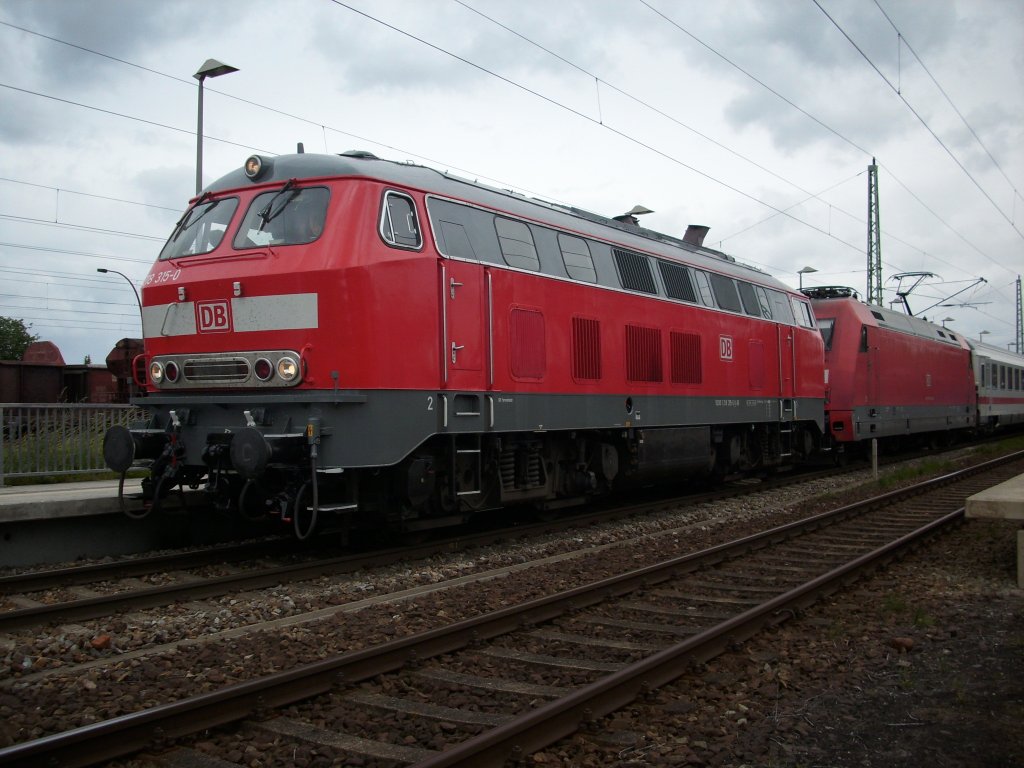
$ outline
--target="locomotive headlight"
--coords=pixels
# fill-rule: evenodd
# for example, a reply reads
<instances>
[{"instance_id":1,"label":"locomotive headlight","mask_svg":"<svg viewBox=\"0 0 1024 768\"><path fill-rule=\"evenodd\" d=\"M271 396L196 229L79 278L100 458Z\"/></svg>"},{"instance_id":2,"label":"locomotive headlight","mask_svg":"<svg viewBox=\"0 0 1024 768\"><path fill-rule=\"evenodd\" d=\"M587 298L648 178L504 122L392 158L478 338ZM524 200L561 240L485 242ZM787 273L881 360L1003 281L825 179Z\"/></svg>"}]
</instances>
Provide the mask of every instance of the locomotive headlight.
<instances>
[{"instance_id":1,"label":"locomotive headlight","mask_svg":"<svg viewBox=\"0 0 1024 768\"><path fill-rule=\"evenodd\" d=\"M169 384L178 381L180 371L177 364L170 360L164 367L164 375Z\"/></svg>"},{"instance_id":2,"label":"locomotive headlight","mask_svg":"<svg viewBox=\"0 0 1024 768\"><path fill-rule=\"evenodd\" d=\"M268 158L263 158L257 155L248 157L243 167L247 177L254 180L265 174L271 169L272 161Z\"/></svg>"},{"instance_id":3,"label":"locomotive headlight","mask_svg":"<svg viewBox=\"0 0 1024 768\"><path fill-rule=\"evenodd\" d=\"M266 358L261 357L255 361L253 368L255 375L260 381L265 382L272 378L274 372L274 368L270 361Z\"/></svg>"},{"instance_id":4,"label":"locomotive headlight","mask_svg":"<svg viewBox=\"0 0 1024 768\"><path fill-rule=\"evenodd\" d=\"M277 364L277 371L279 376L285 381L293 381L298 374L299 369L297 361L293 358L289 357L282 357Z\"/></svg>"},{"instance_id":5,"label":"locomotive headlight","mask_svg":"<svg viewBox=\"0 0 1024 768\"><path fill-rule=\"evenodd\" d=\"M164 368L163 364L157 361L152 361L149 367L149 373L150 379L154 384L159 385L163 382L164 376Z\"/></svg>"}]
</instances>

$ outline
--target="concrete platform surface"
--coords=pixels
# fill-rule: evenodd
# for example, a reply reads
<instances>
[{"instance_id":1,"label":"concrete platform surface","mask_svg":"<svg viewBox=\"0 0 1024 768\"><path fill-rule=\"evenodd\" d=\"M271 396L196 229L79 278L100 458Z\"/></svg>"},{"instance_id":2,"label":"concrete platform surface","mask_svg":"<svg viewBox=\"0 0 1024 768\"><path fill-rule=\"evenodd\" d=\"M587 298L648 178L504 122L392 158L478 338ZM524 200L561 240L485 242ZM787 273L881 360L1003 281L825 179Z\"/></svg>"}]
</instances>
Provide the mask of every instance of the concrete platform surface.
<instances>
[{"instance_id":1,"label":"concrete platform surface","mask_svg":"<svg viewBox=\"0 0 1024 768\"><path fill-rule=\"evenodd\" d=\"M0 523L84 516L120 512L117 496L118 480L98 481L0 487ZM125 495L141 493L141 479L127 479L125 483Z\"/></svg>"},{"instance_id":2,"label":"concrete platform surface","mask_svg":"<svg viewBox=\"0 0 1024 768\"><path fill-rule=\"evenodd\" d=\"M985 518L1018 519L1024 519L1024 473L1012 479L978 493L968 498L966 504L966 517Z\"/></svg>"}]
</instances>

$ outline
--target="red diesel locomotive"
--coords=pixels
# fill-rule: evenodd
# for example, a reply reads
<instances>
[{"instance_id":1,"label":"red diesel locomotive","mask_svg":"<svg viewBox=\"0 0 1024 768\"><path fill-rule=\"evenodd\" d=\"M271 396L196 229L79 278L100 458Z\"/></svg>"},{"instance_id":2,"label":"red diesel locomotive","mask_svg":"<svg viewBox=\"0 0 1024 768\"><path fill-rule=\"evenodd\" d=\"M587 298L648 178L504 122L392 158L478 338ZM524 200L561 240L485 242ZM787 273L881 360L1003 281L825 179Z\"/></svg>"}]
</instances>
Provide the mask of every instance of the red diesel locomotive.
<instances>
[{"instance_id":1,"label":"red diesel locomotive","mask_svg":"<svg viewBox=\"0 0 1024 768\"><path fill-rule=\"evenodd\" d=\"M111 430L104 443L108 465L121 473L141 459L152 463L143 491L148 510L176 487L204 488L222 505L249 515L279 514L302 538L329 512L350 526L410 528L449 524L484 510L521 502L555 506L573 504L627 483L775 466L814 453L825 439L823 343L807 300L768 275L702 245L704 228L691 227L682 240L641 228L629 216L613 219L468 182L437 171L356 152L338 156L303 154L266 158L257 156L208 187L185 211L143 287L145 400L149 423Z\"/></svg>"}]
</instances>

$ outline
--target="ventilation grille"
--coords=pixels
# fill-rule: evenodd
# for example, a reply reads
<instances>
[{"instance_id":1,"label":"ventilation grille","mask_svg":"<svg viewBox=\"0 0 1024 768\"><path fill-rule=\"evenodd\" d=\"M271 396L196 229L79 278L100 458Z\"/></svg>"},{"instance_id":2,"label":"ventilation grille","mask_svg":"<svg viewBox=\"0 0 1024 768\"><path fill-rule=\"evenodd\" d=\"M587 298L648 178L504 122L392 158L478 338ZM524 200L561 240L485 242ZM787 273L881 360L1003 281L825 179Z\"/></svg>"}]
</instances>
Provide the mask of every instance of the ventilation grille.
<instances>
[{"instance_id":1,"label":"ventilation grille","mask_svg":"<svg viewBox=\"0 0 1024 768\"><path fill-rule=\"evenodd\" d=\"M625 289L652 294L657 293L653 276L648 259L641 254L617 249L612 249L616 262L621 282Z\"/></svg>"},{"instance_id":2,"label":"ventilation grille","mask_svg":"<svg viewBox=\"0 0 1024 768\"><path fill-rule=\"evenodd\" d=\"M600 324L599 320L577 317L572 317L572 337L573 359L572 377L576 380L597 380L601 378L600 331Z\"/></svg>"},{"instance_id":3,"label":"ventilation grille","mask_svg":"<svg viewBox=\"0 0 1024 768\"><path fill-rule=\"evenodd\" d=\"M750 340L748 345L749 357L749 384L752 389L763 389L765 385L765 362L764 347L761 341L755 340Z\"/></svg>"},{"instance_id":4,"label":"ventilation grille","mask_svg":"<svg viewBox=\"0 0 1024 768\"><path fill-rule=\"evenodd\" d=\"M214 383L233 382L242 382L247 380L249 376L249 361L243 358L205 358L186 360L183 367L183 375L186 380L193 383L200 382Z\"/></svg>"},{"instance_id":5,"label":"ventilation grille","mask_svg":"<svg viewBox=\"0 0 1024 768\"><path fill-rule=\"evenodd\" d=\"M671 356L671 368L672 384L702 384L701 343L701 339L698 334L678 332L671 332L670 336Z\"/></svg>"},{"instance_id":6,"label":"ventilation grille","mask_svg":"<svg viewBox=\"0 0 1024 768\"><path fill-rule=\"evenodd\" d=\"M626 334L627 380L635 382L659 382L663 380L661 350L661 331L657 329L631 325L626 325Z\"/></svg>"},{"instance_id":7,"label":"ventilation grille","mask_svg":"<svg viewBox=\"0 0 1024 768\"><path fill-rule=\"evenodd\" d=\"M511 370L513 377L523 379L542 379L546 372L545 325L543 314L539 311L514 308L511 312L510 323L511 359Z\"/></svg>"},{"instance_id":8,"label":"ventilation grille","mask_svg":"<svg viewBox=\"0 0 1024 768\"><path fill-rule=\"evenodd\" d=\"M696 294L688 271L685 267L667 262L661 261L659 267L669 297L693 303L697 302Z\"/></svg>"}]
</instances>

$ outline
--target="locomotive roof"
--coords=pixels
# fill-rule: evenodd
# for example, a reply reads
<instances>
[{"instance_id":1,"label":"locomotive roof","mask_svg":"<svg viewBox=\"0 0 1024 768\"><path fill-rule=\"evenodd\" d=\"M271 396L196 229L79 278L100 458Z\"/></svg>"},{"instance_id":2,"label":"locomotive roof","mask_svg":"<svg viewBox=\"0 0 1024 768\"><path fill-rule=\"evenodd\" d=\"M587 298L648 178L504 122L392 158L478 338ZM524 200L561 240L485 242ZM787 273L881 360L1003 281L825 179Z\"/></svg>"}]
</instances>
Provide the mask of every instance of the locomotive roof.
<instances>
[{"instance_id":1,"label":"locomotive roof","mask_svg":"<svg viewBox=\"0 0 1024 768\"><path fill-rule=\"evenodd\" d=\"M821 289L805 289L804 293L810 297L815 306L836 306L849 308L866 324L910 334L923 338L964 347L967 343L965 338L955 332L920 318L875 305L867 304L856 298L856 293L853 289L834 287L828 287Z\"/></svg>"},{"instance_id":2,"label":"locomotive roof","mask_svg":"<svg viewBox=\"0 0 1024 768\"><path fill-rule=\"evenodd\" d=\"M764 271L739 262L723 252L686 242L678 238L573 207L527 197L511 191L498 189L417 164L384 160L368 152L352 151L337 155L303 153L261 158L265 170L255 178L248 177L241 166L207 186L203 193L214 193L295 179L309 179L339 177L366 177L440 196L445 196L520 216L556 227L572 230L629 247L650 251L672 258L681 259L680 250L685 251L685 260L697 266L768 285L787 292L793 291Z\"/></svg>"},{"instance_id":3,"label":"locomotive roof","mask_svg":"<svg viewBox=\"0 0 1024 768\"><path fill-rule=\"evenodd\" d=\"M981 342L967 339L969 346L974 350L977 355L982 356L1003 364L1024 367L1024 355L1015 353L1003 348Z\"/></svg>"}]
</instances>

